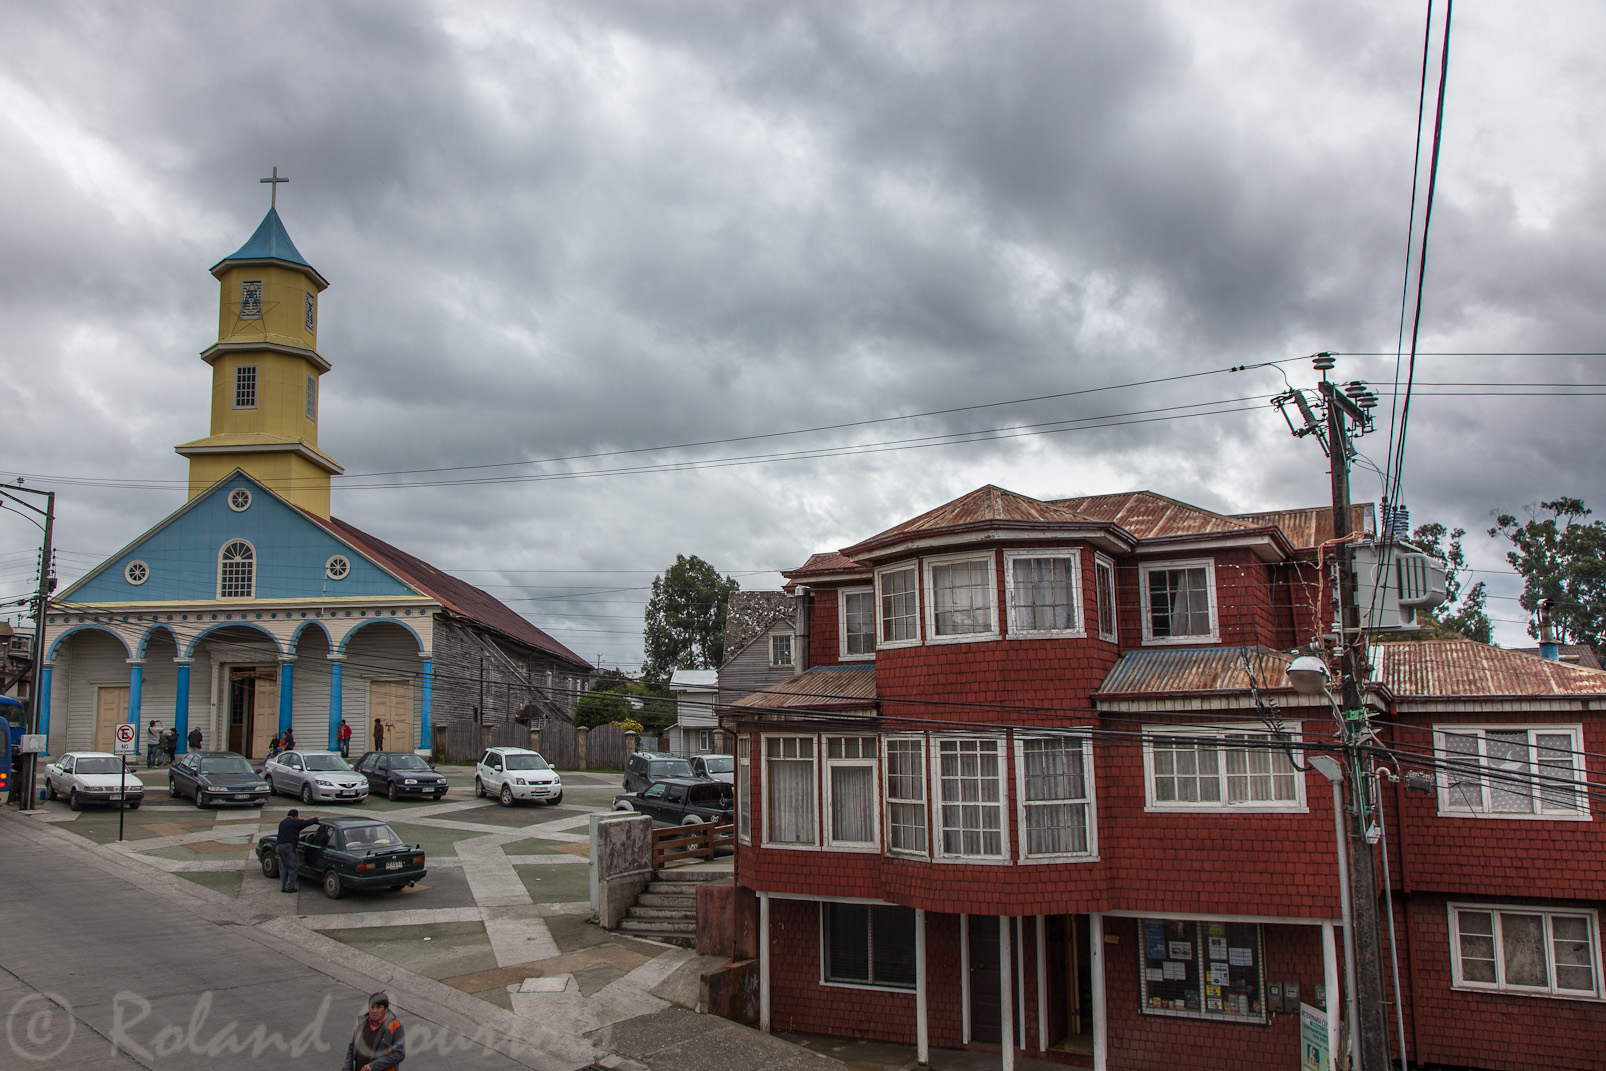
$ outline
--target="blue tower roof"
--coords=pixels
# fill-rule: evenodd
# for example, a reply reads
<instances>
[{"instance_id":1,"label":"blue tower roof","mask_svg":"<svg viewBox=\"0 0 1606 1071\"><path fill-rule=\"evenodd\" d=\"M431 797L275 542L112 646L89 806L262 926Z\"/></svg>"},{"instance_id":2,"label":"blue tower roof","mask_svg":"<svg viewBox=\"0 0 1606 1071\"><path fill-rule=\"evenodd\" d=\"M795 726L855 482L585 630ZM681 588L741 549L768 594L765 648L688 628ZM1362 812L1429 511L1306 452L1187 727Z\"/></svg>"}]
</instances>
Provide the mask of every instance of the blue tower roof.
<instances>
[{"instance_id":1,"label":"blue tower roof","mask_svg":"<svg viewBox=\"0 0 1606 1071\"><path fill-rule=\"evenodd\" d=\"M275 208L270 208L257 229L244 245L234 253L220 261L210 269L213 275L220 275L220 269L233 262L274 260L286 263L302 269L317 281L321 288L329 285L299 252L291 240Z\"/></svg>"}]
</instances>

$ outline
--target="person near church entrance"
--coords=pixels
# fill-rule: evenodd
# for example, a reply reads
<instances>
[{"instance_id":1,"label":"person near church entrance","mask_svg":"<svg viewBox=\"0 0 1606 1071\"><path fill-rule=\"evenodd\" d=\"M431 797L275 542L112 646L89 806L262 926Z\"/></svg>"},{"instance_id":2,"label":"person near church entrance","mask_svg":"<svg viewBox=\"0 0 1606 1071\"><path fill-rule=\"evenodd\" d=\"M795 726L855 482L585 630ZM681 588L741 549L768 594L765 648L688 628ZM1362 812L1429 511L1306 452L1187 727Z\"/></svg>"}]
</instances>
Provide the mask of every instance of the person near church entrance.
<instances>
[{"instance_id":1,"label":"person near church entrance","mask_svg":"<svg viewBox=\"0 0 1606 1071\"><path fill-rule=\"evenodd\" d=\"M292 729L286 729L282 735L280 742L280 749L284 751L294 750L296 746L294 735Z\"/></svg>"},{"instance_id":2,"label":"person near church entrance","mask_svg":"<svg viewBox=\"0 0 1606 1071\"><path fill-rule=\"evenodd\" d=\"M385 725L379 718L375 718L374 723L373 744L374 750L379 751L384 750Z\"/></svg>"},{"instance_id":3,"label":"person near church entrance","mask_svg":"<svg viewBox=\"0 0 1606 1071\"><path fill-rule=\"evenodd\" d=\"M287 813L287 817L279 823L275 844L281 880L281 892L296 892L299 868L298 840L303 829L320 823L320 819L316 816L302 820L297 809L292 808Z\"/></svg>"},{"instance_id":4,"label":"person near church entrance","mask_svg":"<svg viewBox=\"0 0 1606 1071\"><path fill-rule=\"evenodd\" d=\"M147 729L147 769L156 766L158 762L158 754L162 746L162 728L160 720L153 719Z\"/></svg>"},{"instance_id":5,"label":"person near church entrance","mask_svg":"<svg viewBox=\"0 0 1606 1071\"><path fill-rule=\"evenodd\" d=\"M203 733L199 728L194 728L189 732L187 740L189 750L194 751L202 749Z\"/></svg>"},{"instance_id":6,"label":"person near church entrance","mask_svg":"<svg viewBox=\"0 0 1606 1071\"><path fill-rule=\"evenodd\" d=\"M350 742L353 732L346 720L342 718L337 729L337 741L339 751L342 757L350 759Z\"/></svg>"},{"instance_id":7,"label":"person near church entrance","mask_svg":"<svg viewBox=\"0 0 1606 1071\"><path fill-rule=\"evenodd\" d=\"M387 1071L400 1065L405 1057L405 1031L398 1019L390 1010L388 996L382 991L370 996L368 1012L358 1017L342 1071Z\"/></svg>"}]
</instances>

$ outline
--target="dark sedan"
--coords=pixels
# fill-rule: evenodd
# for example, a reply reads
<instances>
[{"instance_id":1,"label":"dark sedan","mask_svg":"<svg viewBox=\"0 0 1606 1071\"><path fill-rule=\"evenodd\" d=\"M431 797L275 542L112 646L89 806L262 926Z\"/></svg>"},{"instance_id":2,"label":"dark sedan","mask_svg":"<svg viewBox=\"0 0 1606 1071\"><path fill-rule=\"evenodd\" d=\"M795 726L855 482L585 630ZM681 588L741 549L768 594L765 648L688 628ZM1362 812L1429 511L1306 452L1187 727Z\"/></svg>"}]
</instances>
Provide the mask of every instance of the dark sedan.
<instances>
[{"instance_id":1,"label":"dark sedan","mask_svg":"<svg viewBox=\"0 0 1606 1071\"><path fill-rule=\"evenodd\" d=\"M236 753L224 751L189 752L168 767L168 791L171 798L192 797L197 807L210 805L263 806L269 795L269 786L244 757Z\"/></svg>"},{"instance_id":2,"label":"dark sedan","mask_svg":"<svg viewBox=\"0 0 1606 1071\"><path fill-rule=\"evenodd\" d=\"M447 791L447 780L419 756L411 752L369 752L362 755L355 765L356 771L366 777L371 794L382 794L392 801L404 798L421 798L439 800Z\"/></svg>"},{"instance_id":3,"label":"dark sedan","mask_svg":"<svg viewBox=\"0 0 1606 1071\"><path fill-rule=\"evenodd\" d=\"M722 825L733 821L733 785L726 782L673 778L654 783L641 792L616 795L614 811L634 811L649 815L656 821L680 824L715 822Z\"/></svg>"},{"instance_id":4,"label":"dark sedan","mask_svg":"<svg viewBox=\"0 0 1606 1071\"><path fill-rule=\"evenodd\" d=\"M427 873L423 849L407 845L386 823L377 819L352 815L333 816L303 830L298 841L301 873L320 878L325 896L338 900L346 891L380 888L399 890L424 878ZM279 877L276 834L260 836L256 850L262 873L269 878Z\"/></svg>"}]
</instances>

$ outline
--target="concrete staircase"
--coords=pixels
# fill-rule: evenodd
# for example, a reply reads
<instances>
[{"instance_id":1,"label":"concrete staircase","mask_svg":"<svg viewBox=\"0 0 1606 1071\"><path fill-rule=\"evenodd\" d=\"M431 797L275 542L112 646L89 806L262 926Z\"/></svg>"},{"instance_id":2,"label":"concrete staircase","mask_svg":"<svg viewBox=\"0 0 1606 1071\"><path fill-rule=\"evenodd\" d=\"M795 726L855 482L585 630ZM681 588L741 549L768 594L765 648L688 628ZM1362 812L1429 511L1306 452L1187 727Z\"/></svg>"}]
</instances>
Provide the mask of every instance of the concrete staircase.
<instances>
[{"instance_id":1,"label":"concrete staircase","mask_svg":"<svg viewBox=\"0 0 1606 1071\"><path fill-rule=\"evenodd\" d=\"M620 923L618 932L690 948L696 948L697 928L697 889L704 884L731 882L733 874L728 866L720 867L685 866L655 872L654 877Z\"/></svg>"}]
</instances>

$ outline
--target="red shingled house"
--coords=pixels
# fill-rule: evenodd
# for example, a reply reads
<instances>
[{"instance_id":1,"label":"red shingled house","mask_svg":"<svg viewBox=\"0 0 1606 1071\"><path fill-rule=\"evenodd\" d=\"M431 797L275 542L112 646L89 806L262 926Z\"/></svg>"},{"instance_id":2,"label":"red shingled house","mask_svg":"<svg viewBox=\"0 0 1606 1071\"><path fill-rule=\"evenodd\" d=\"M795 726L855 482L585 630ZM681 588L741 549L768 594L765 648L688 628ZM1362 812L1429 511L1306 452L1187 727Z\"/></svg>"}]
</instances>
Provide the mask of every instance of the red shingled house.
<instances>
[{"instance_id":1,"label":"red shingled house","mask_svg":"<svg viewBox=\"0 0 1606 1071\"><path fill-rule=\"evenodd\" d=\"M1043 502L988 486L786 574L799 603L799 675L722 709L739 757L737 883L757 917L761 1012L766 1027L939 1047L968 1047L1100 1068L1299 1067L1301 1002L1340 1011L1340 903L1330 785L1304 764L1305 753L1336 742L1329 700L1294 693L1284 672L1291 649L1332 628L1321 548L1333 530L1325 509L1226 517L1147 492ZM1606 881L1588 861L1600 849L1586 777L1606 747L1606 673L1467 642L1379 644L1367 698L1402 781L1382 784L1403 1021L1388 1020L1412 1060L1494 1068L1605 1067L1592 1042L1606 1027L1598 912Z\"/></svg>"}]
</instances>

